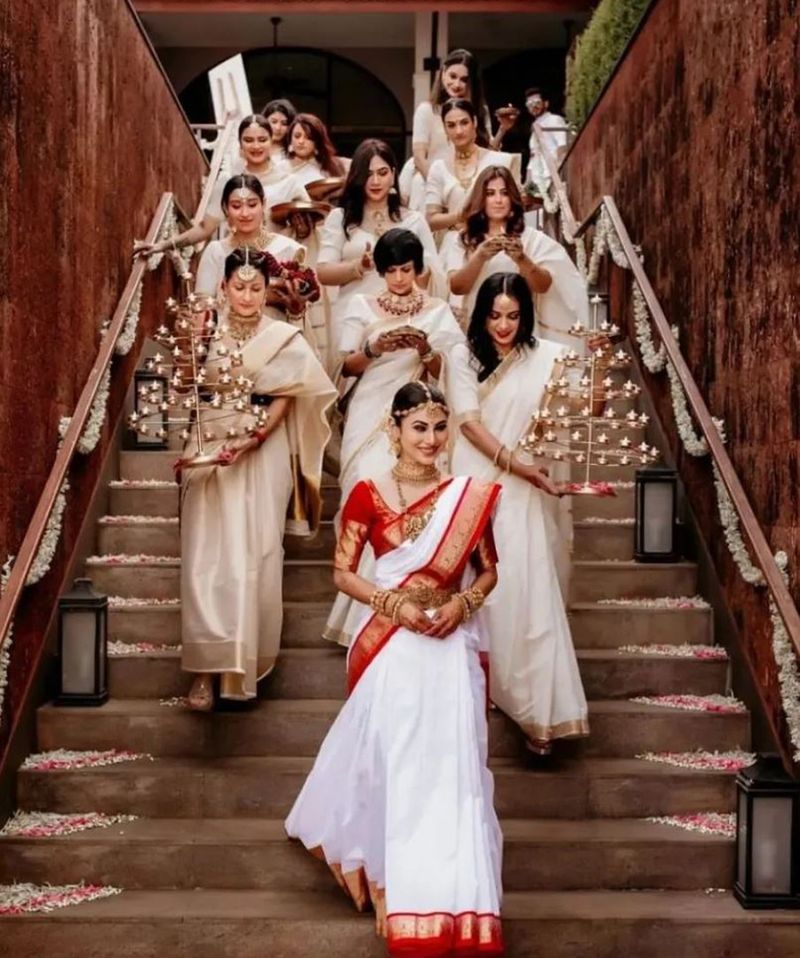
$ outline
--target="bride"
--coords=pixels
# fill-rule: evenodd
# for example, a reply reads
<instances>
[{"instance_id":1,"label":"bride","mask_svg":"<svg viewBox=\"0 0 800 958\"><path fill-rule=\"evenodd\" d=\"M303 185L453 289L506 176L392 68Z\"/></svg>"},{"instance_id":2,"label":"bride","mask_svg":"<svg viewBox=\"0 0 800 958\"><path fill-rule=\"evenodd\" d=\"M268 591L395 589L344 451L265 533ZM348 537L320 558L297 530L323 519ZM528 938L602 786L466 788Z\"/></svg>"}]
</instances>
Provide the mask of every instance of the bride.
<instances>
[{"instance_id":1,"label":"bride","mask_svg":"<svg viewBox=\"0 0 800 958\"><path fill-rule=\"evenodd\" d=\"M501 834L492 803L493 779L487 767L488 738L484 676L480 662L480 616L473 618L498 580L490 517L500 487L464 477L443 477L435 465L448 440L448 409L438 389L414 381L402 387L391 402L390 435L398 457L393 469L357 483L345 504L334 564L336 586L366 606L347 660L349 697L322 745L317 760L287 820L286 832L326 862L359 910L374 905L378 933L387 939L389 955L471 956L501 954ZM378 558L370 581L357 574L361 552L368 541Z\"/></svg>"}]
</instances>

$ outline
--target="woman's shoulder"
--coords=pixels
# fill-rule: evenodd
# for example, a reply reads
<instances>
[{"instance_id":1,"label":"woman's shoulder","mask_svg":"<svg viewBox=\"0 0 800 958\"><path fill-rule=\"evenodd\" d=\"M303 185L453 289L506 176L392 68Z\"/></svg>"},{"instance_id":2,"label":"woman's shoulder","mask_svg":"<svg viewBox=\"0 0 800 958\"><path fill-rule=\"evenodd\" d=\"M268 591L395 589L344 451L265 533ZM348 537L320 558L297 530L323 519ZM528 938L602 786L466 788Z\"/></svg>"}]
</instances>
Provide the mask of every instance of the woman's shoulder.
<instances>
[{"instance_id":1,"label":"woman's shoulder","mask_svg":"<svg viewBox=\"0 0 800 958\"><path fill-rule=\"evenodd\" d=\"M417 106L414 112L415 119L416 118L436 115L433 105L429 99L425 99Z\"/></svg>"},{"instance_id":2,"label":"woman's shoulder","mask_svg":"<svg viewBox=\"0 0 800 958\"><path fill-rule=\"evenodd\" d=\"M325 221L325 226L332 227L337 227L341 228L344 220L344 208L337 206L332 209L327 215Z\"/></svg>"}]
</instances>

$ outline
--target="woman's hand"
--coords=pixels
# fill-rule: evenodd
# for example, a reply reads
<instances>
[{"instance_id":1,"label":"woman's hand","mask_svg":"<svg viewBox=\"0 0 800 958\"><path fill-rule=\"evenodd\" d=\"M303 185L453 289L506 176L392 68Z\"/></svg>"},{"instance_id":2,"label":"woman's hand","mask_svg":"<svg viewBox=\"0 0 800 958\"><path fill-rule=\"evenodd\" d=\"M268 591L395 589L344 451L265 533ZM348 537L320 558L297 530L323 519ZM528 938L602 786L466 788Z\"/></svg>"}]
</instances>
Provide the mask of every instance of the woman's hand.
<instances>
[{"instance_id":1,"label":"woman's hand","mask_svg":"<svg viewBox=\"0 0 800 958\"><path fill-rule=\"evenodd\" d=\"M288 313L295 315L301 314L307 306L307 298L302 295L294 281L281 278L270 282L268 289L268 302L282 308Z\"/></svg>"},{"instance_id":2,"label":"woman's hand","mask_svg":"<svg viewBox=\"0 0 800 958\"><path fill-rule=\"evenodd\" d=\"M218 454L215 461L217 465L224 466L230 466L240 459L243 454L250 449L260 445L258 439L249 439L240 444L223 447Z\"/></svg>"},{"instance_id":3,"label":"woman's hand","mask_svg":"<svg viewBox=\"0 0 800 958\"><path fill-rule=\"evenodd\" d=\"M372 248L370 243L368 242L360 259L359 264L363 271L369 271L374 269L374 259L372 255Z\"/></svg>"},{"instance_id":4,"label":"woman's hand","mask_svg":"<svg viewBox=\"0 0 800 958\"><path fill-rule=\"evenodd\" d=\"M505 251L515 264L520 265L527 259L520 238L515 236L508 238L505 244Z\"/></svg>"},{"instance_id":5,"label":"woman's hand","mask_svg":"<svg viewBox=\"0 0 800 958\"><path fill-rule=\"evenodd\" d=\"M464 620L464 608L462 602L454 596L437 610L427 631L427 635L436 638L444 638L450 635Z\"/></svg>"},{"instance_id":6,"label":"woman's hand","mask_svg":"<svg viewBox=\"0 0 800 958\"><path fill-rule=\"evenodd\" d=\"M522 470L518 472L519 476L534 486L547 494L559 497L564 494L562 489L548 477L545 471L532 465L523 465Z\"/></svg>"},{"instance_id":7,"label":"woman's hand","mask_svg":"<svg viewBox=\"0 0 800 958\"><path fill-rule=\"evenodd\" d=\"M133 259L146 259L153 255L164 252L169 248L170 244L162 241L150 243L140 240L134 240L134 244Z\"/></svg>"},{"instance_id":8,"label":"woman's hand","mask_svg":"<svg viewBox=\"0 0 800 958\"><path fill-rule=\"evenodd\" d=\"M476 254L483 262L487 262L493 257L502 251L505 247L503 237L496 235L494 236L488 236L480 243L476 249Z\"/></svg>"},{"instance_id":9,"label":"woman's hand","mask_svg":"<svg viewBox=\"0 0 800 958\"><path fill-rule=\"evenodd\" d=\"M406 598L401 600L397 616L400 626L416 633L423 634L427 633L431 625L431 621L422 609L421 609L411 600Z\"/></svg>"}]
</instances>

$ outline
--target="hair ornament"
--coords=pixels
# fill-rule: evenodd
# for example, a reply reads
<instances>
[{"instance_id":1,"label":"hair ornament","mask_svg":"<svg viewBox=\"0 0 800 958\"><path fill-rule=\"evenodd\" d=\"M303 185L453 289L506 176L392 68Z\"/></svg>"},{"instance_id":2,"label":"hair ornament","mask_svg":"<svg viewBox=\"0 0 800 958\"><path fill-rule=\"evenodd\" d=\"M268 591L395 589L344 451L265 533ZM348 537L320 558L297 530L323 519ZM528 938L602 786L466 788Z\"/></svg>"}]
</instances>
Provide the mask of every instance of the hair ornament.
<instances>
[{"instance_id":1,"label":"hair ornament","mask_svg":"<svg viewBox=\"0 0 800 958\"><path fill-rule=\"evenodd\" d=\"M244 282L252 282L260 272L250 263L249 255L250 251L248 246L244 247L245 255L245 263L236 270L236 274L237 278Z\"/></svg>"},{"instance_id":2,"label":"hair ornament","mask_svg":"<svg viewBox=\"0 0 800 958\"><path fill-rule=\"evenodd\" d=\"M398 419L403 419L416 412L423 411L430 415L440 412L449 416L449 409L446 403L439 402L434 399L428 385L422 381L414 381L426 395L426 400L406 410L399 411L393 415Z\"/></svg>"}]
</instances>

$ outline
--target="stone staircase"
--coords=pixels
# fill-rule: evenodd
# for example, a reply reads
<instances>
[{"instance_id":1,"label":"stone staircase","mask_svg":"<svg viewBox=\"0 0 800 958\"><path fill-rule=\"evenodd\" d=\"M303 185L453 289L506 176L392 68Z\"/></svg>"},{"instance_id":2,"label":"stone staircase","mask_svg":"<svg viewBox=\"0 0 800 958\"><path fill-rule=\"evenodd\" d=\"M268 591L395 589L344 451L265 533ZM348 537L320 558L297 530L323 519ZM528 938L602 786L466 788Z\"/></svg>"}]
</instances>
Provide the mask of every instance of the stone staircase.
<instances>
[{"instance_id":1,"label":"stone staircase","mask_svg":"<svg viewBox=\"0 0 800 958\"><path fill-rule=\"evenodd\" d=\"M185 693L190 681L180 672L180 606L155 601L179 599L178 489L170 482L173 453L122 452L120 480L110 490L111 516L99 522L97 539L99 556L140 555L152 557L131 566L100 557L86 568L100 591L141 601L110 612L110 639L116 643L153 643L159 651L113 655L110 661L111 701L101 709L42 707L38 714L38 749L128 749L153 758L76 771L19 770L18 807L25 810L136 815L136 821L51 839L0 838L0 883L99 883L124 888L122 895L42 915L0 919L0 953L26 958L52 950L68 956L235 958L365 958L384 954L370 917L356 914L323 865L285 838L282 823L345 694L343 653L318 638L333 594L330 565L337 488L325 488L327 521L315 542L286 539L283 653L254 710L198 715L166 702ZM710 694L725 690L726 662L618 652L619 645L711 643L712 612L702 608L658 609L601 605L602 598L693 595L698 572L691 562L649 566L633 564L631 525L598 524L591 519L633 517L632 489L622 487L614 500L575 500L575 559L570 605L574 639L590 704L591 738L561 747L555 760L536 768L528 765L517 730L497 711L490 715L491 759L504 835L505 929L511 958L608 958L622 956L718 958L755 952L767 957L795 954L799 927L791 913L745 913L722 889L733 883L733 840L646 821L647 816L734 810L733 776L637 760L642 751L730 750L750 744L748 715L689 712L633 703L633 696L674 692Z\"/></svg>"}]
</instances>

